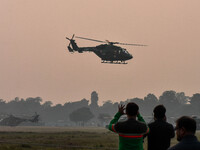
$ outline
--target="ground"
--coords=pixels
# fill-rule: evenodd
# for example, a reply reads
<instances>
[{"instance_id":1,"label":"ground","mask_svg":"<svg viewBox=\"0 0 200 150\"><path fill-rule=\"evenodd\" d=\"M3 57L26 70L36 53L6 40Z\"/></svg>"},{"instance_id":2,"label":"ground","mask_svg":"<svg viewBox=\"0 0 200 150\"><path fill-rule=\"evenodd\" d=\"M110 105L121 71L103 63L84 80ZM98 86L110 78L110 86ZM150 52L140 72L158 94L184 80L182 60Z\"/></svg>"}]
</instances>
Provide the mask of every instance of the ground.
<instances>
[{"instance_id":1,"label":"ground","mask_svg":"<svg viewBox=\"0 0 200 150\"><path fill-rule=\"evenodd\" d=\"M83 128L61 127L0 127L0 150L28 150L32 149L37 150L87 150L95 149L104 150L118 150L118 136L114 133L111 132L104 128L87 127ZM147 144L146 139L144 142L144 149L146 150ZM175 137L172 141L172 145L177 143ZM200 141L200 133L198 130L197 135Z\"/></svg>"}]
</instances>

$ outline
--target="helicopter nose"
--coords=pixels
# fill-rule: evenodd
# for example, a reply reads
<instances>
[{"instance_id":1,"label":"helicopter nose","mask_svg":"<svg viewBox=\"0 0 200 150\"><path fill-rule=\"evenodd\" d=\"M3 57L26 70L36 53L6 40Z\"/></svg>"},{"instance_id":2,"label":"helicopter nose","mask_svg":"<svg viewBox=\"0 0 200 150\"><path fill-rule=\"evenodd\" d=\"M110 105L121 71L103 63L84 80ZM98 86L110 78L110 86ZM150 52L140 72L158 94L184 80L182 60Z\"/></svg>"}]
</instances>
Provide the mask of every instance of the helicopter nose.
<instances>
[{"instance_id":1,"label":"helicopter nose","mask_svg":"<svg viewBox=\"0 0 200 150\"><path fill-rule=\"evenodd\" d=\"M128 56L128 59L132 59L133 57L130 53Z\"/></svg>"}]
</instances>

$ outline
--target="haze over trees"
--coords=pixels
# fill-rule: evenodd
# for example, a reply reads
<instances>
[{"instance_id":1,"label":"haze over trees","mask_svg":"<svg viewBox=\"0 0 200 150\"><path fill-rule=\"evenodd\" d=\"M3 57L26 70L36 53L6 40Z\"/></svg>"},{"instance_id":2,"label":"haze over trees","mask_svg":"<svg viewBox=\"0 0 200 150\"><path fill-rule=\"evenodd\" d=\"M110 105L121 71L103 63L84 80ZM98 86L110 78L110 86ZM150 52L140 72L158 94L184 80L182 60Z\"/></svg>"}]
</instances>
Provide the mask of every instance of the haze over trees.
<instances>
[{"instance_id":1,"label":"haze over trees","mask_svg":"<svg viewBox=\"0 0 200 150\"><path fill-rule=\"evenodd\" d=\"M81 107L83 108L80 108L76 110L69 114L70 121L72 121L76 123L76 124L80 123L79 124L83 125L88 122L88 121L94 117L94 116L90 110L90 109L86 107Z\"/></svg>"},{"instance_id":2,"label":"haze over trees","mask_svg":"<svg viewBox=\"0 0 200 150\"><path fill-rule=\"evenodd\" d=\"M144 98L131 98L123 101L117 102L113 102L110 100L105 101L100 107L97 101L99 101L98 94L95 90L91 94L91 98L92 99L88 100L84 98L82 100L74 102L66 102L64 105L58 104L54 106L51 101L43 101L41 97L29 98L25 99L17 97L11 101L7 102L0 98L0 119L4 118L11 114L15 116L31 116L36 112L40 115L40 119L45 125L50 126L103 126L107 125L117 111L119 104L126 104L129 102L134 102L138 104L140 108L140 113L143 115L147 122L152 119L152 112L154 107L159 104L163 104L167 109L167 118L176 118L183 115L193 115L200 116L200 110L199 112L200 104L200 93L195 93L192 97L186 96L184 92L178 92L171 90L165 91L158 97L151 93L147 94ZM175 119L171 119L172 123Z\"/></svg>"}]
</instances>

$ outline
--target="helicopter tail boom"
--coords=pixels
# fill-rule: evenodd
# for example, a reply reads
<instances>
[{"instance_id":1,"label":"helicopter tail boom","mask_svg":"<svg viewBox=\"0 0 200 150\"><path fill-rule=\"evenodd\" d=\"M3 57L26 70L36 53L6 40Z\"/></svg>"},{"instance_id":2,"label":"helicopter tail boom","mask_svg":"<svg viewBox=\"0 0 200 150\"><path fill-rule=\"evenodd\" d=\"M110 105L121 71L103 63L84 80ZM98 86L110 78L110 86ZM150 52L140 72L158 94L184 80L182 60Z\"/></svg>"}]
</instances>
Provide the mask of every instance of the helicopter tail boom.
<instances>
[{"instance_id":1,"label":"helicopter tail boom","mask_svg":"<svg viewBox=\"0 0 200 150\"><path fill-rule=\"evenodd\" d=\"M69 52L74 52L74 51L69 45L68 48Z\"/></svg>"}]
</instances>

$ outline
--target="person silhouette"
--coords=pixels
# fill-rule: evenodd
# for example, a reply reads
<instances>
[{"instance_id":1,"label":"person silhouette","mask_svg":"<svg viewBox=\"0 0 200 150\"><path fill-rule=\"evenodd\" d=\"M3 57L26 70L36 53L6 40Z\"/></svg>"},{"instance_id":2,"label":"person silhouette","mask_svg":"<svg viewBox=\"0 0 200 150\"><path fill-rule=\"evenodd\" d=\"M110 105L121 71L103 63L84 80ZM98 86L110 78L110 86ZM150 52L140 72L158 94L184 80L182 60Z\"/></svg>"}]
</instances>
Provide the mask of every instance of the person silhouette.
<instances>
[{"instance_id":1,"label":"person silhouette","mask_svg":"<svg viewBox=\"0 0 200 150\"><path fill-rule=\"evenodd\" d=\"M175 135L174 129L173 125L167 122L166 119L165 112L166 114L166 109L163 105L159 105L155 107L153 111L154 115L154 122L149 123L148 125L150 129L150 131L148 135L147 134L148 140L148 150L167 150L170 146L171 137L172 139Z\"/></svg>"},{"instance_id":2,"label":"person silhouette","mask_svg":"<svg viewBox=\"0 0 200 150\"><path fill-rule=\"evenodd\" d=\"M196 122L193 118L186 116L182 116L176 121L176 125L175 130L176 130L177 140L180 141L179 143L172 147L167 150L200 150L200 143L195 135L196 129Z\"/></svg>"},{"instance_id":3,"label":"person silhouette","mask_svg":"<svg viewBox=\"0 0 200 150\"><path fill-rule=\"evenodd\" d=\"M139 150L143 150L143 135L147 134L149 131L149 129L143 118L140 114L138 105L132 102L128 103L125 109L125 105L119 105L118 108L118 112L115 114L114 119L112 119L110 123L108 129L118 134L119 136L119 150L134 150L132 149ZM123 111L126 110L127 120L122 122L118 122L119 118L126 113Z\"/></svg>"}]
</instances>

